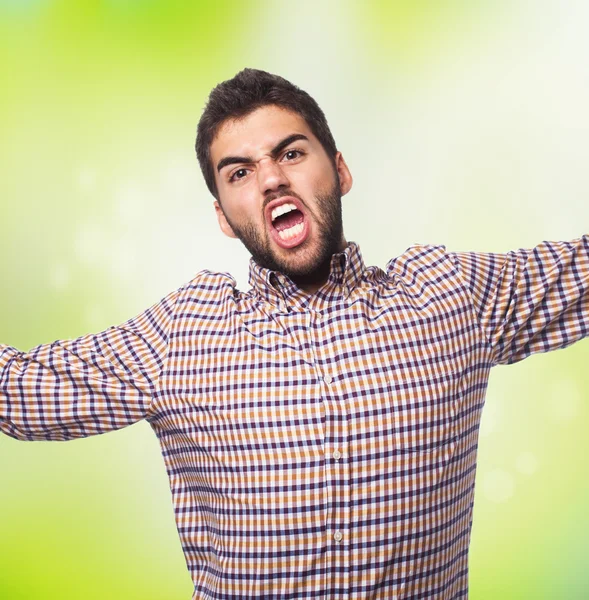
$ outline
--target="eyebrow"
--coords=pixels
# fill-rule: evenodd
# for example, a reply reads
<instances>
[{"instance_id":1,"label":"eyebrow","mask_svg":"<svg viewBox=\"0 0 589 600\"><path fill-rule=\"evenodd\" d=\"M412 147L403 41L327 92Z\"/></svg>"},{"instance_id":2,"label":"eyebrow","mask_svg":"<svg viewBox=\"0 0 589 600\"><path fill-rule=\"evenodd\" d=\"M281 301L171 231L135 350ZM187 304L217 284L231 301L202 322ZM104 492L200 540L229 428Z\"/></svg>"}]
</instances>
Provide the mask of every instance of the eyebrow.
<instances>
[{"instance_id":1,"label":"eyebrow","mask_svg":"<svg viewBox=\"0 0 589 600\"><path fill-rule=\"evenodd\" d=\"M275 159L283 149L295 141L300 140L304 140L309 141L308 137L302 134L291 134L283 139L274 146L270 153L273 159ZM220 172L227 165L239 163L251 163L255 162L252 157L244 156L228 156L221 159L217 165L217 171Z\"/></svg>"}]
</instances>

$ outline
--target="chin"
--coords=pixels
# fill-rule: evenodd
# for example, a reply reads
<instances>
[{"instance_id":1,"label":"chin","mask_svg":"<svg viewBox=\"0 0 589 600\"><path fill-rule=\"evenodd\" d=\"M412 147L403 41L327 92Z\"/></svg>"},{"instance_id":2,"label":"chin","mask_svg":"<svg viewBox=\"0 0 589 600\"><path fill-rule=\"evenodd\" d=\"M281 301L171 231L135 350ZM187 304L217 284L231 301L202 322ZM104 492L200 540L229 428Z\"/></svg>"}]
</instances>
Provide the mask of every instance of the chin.
<instances>
[{"instance_id":1,"label":"chin","mask_svg":"<svg viewBox=\"0 0 589 600\"><path fill-rule=\"evenodd\" d=\"M329 273L331 265L331 256L323 262L319 262L315 260L303 261L298 261L290 267L290 265L285 265L285 271L289 272L295 277L308 279L310 282L314 279L318 280L326 277Z\"/></svg>"}]
</instances>

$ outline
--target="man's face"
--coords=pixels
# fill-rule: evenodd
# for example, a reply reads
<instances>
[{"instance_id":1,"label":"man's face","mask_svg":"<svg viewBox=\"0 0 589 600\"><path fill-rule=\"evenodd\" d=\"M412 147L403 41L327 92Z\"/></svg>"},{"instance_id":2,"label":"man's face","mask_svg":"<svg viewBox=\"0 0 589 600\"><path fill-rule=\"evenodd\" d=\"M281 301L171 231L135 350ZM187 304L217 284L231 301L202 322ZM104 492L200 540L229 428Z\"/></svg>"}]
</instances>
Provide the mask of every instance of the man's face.
<instances>
[{"instance_id":1,"label":"man's face","mask_svg":"<svg viewBox=\"0 0 589 600\"><path fill-rule=\"evenodd\" d=\"M258 109L240 120L230 120L223 124L211 146L211 155L221 204L214 202L221 228L226 235L239 238L260 266L282 272L301 285L325 281L328 274L332 255L344 249L348 243L344 240L341 210L341 196L351 189L352 178L340 152L336 153L335 166L302 117L297 114L272 104Z\"/></svg>"}]
</instances>

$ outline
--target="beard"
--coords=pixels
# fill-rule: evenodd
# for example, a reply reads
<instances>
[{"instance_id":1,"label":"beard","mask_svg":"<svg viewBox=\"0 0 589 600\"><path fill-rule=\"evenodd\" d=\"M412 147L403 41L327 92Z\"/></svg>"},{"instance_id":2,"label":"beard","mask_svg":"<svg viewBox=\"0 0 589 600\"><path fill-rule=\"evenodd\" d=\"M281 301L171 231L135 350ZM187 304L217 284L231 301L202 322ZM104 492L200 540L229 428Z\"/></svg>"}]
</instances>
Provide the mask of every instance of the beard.
<instances>
[{"instance_id":1,"label":"beard","mask_svg":"<svg viewBox=\"0 0 589 600\"><path fill-rule=\"evenodd\" d=\"M273 250L270 236L266 230L261 231L250 221L241 227L227 220L233 231L250 253L255 262L263 268L280 272L299 285L307 285L325 281L330 273L332 256L342 250L343 228L340 179L334 173L334 183L327 193L316 196L317 216L307 210L306 218L311 219L315 217L318 233L313 240L311 236L300 246L287 251L293 255L285 260ZM287 190L267 199L268 202L282 196L295 196L306 206L301 197L291 191Z\"/></svg>"}]
</instances>

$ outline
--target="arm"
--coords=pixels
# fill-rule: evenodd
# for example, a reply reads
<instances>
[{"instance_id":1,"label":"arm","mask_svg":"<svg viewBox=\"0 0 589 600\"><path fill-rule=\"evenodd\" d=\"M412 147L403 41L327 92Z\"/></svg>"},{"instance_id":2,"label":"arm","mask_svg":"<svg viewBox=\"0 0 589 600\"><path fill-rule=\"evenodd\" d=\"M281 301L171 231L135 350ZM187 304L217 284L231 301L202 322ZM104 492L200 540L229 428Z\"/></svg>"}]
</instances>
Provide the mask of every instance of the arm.
<instances>
[{"instance_id":1,"label":"arm","mask_svg":"<svg viewBox=\"0 0 589 600\"><path fill-rule=\"evenodd\" d=\"M104 433L127 426L148 416L151 403L166 356L168 335L173 315L173 309L179 290L170 294L146 311L125 323L97 334L38 346L25 353L8 346L0 345L0 432L20 440L66 440Z\"/></svg>"},{"instance_id":2,"label":"arm","mask_svg":"<svg viewBox=\"0 0 589 600\"><path fill-rule=\"evenodd\" d=\"M493 364L510 364L520 361L531 354L564 348L589 335L589 234L568 242L543 242L532 249L521 249L504 254L465 252L451 253L471 297L476 317L493 353Z\"/></svg>"}]
</instances>

